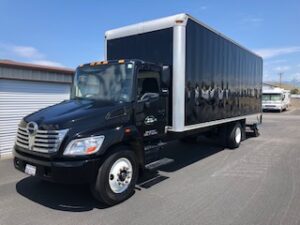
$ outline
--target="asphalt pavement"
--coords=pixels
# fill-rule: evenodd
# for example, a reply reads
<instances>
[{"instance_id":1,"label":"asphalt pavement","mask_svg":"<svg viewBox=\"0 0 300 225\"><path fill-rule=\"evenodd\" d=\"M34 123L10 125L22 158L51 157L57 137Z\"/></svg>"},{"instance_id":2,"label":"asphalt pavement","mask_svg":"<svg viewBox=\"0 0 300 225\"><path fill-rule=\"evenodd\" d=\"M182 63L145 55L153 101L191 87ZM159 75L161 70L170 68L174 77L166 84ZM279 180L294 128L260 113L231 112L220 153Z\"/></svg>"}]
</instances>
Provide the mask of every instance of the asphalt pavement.
<instances>
[{"instance_id":1,"label":"asphalt pavement","mask_svg":"<svg viewBox=\"0 0 300 225\"><path fill-rule=\"evenodd\" d=\"M15 170L12 164L12 160L0 160L0 225L71 224L127 225L132 224L141 225L158 224L225 225L300 225L300 109L292 109L287 112L279 113L265 113L263 124L260 128L261 136L256 138L250 137L242 143L239 149L233 150L220 148L216 141L201 140L196 144L185 144L178 142L171 143L166 149L166 153L174 162L155 171L147 172L137 185L135 193L130 199L118 205L108 208L96 202L89 193L88 187L81 185L62 185L43 182L33 177L29 177Z\"/></svg>"}]
</instances>

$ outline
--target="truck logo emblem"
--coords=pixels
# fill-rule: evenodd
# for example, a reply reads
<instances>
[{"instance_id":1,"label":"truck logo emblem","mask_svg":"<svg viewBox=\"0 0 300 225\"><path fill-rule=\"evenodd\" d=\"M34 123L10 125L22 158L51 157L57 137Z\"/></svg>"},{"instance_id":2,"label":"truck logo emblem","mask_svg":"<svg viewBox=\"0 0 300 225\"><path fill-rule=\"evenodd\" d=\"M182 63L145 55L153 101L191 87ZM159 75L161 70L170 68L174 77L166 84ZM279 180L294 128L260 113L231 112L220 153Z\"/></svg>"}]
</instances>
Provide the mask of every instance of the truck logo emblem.
<instances>
[{"instance_id":1,"label":"truck logo emblem","mask_svg":"<svg viewBox=\"0 0 300 225\"><path fill-rule=\"evenodd\" d=\"M29 135L35 135L38 129L38 127L37 123L33 122L29 122L26 127L27 131Z\"/></svg>"},{"instance_id":2,"label":"truck logo emblem","mask_svg":"<svg viewBox=\"0 0 300 225\"><path fill-rule=\"evenodd\" d=\"M153 116L147 116L144 121L144 124L147 125L151 125L158 120Z\"/></svg>"},{"instance_id":3,"label":"truck logo emblem","mask_svg":"<svg viewBox=\"0 0 300 225\"><path fill-rule=\"evenodd\" d=\"M37 123L33 122L29 122L26 127L27 132L28 134L28 138L29 150L33 150L35 139L35 134L37 133L38 127Z\"/></svg>"}]
</instances>

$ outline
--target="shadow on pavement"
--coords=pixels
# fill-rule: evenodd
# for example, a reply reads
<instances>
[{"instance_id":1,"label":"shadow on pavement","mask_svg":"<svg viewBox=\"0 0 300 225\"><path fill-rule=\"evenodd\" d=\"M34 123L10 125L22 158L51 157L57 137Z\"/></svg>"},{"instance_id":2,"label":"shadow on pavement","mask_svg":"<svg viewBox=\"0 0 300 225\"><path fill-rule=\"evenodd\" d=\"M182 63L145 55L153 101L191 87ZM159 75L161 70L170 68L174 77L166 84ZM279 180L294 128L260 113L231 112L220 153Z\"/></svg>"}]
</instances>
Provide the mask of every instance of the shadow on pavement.
<instances>
[{"instance_id":1,"label":"shadow on pavement","mask_svg":"<svg viewBox=\"0 0 300 225\"><path fill-rule=\"evenodd\" d=\"M16 184L16 188L17 192L26 198L37 203L52 209L63 211L69 211L76 212L89 211L95 208L103 209L107 207L101 204L94 200L90 192L88 185L68 185L52 183L44 181L34 177L27 177L20 181Z\"/></svg>"},{"instance_id":2,"label":"shadow on pavement","mask_svg":"<svg viewBox=\"0 0 300 225\"><path fill-rule=\"evenodd\" d=\"M52 183L40 180L34 177L27 177L17 183L16 188L17 192L28 199L42 205L56 210L78 212L89 211L95 208L102 209L108 208L106 207L108 206L102 205L95 200L90 193L88 185L69 185ZM142 177L140 177L135 190L147 189L164 181L170 177L160 174L160 171L167 172L173 172L183 168L221 151L225 149L219 146L216 140L204 138L201 137L198 143L192 144L188 144L175 141L169 144L163 152L163 156L174 160L175 161L158 169L150 171L146 170Z\"/></svg>"},{"instance_id":3,"label":"shadow on pavement","mask_svg":"<svg viewBox=\"0 0 300 225\"><path fill-rule=\"evenodd\" d=\"M169 158L174 160L174 162L170 164L163 166L158 170L168 172L173 172L183 168L199 161L205 158L224 150L224 147L220 146L216 140L203 137L199 137L198 142L196 143L183 143L179 141L174 141L168 145L163 153L163 157Z\"/></svg>"}]
</instances>

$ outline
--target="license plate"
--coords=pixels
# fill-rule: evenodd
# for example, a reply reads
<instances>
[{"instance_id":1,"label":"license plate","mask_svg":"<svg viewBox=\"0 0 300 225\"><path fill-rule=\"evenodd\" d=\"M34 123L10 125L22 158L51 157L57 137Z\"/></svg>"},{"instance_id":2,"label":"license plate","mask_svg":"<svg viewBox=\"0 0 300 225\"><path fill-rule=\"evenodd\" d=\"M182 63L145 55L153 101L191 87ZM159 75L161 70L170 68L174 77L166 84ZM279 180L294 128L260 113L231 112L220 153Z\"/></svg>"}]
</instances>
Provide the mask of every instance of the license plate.
<instances>
[{"instance_id":1,"label":"license plate","mask_svg":"<svg viewBox=\"0 0 300 225\"><path fill-rule=\"evenodd\" d=\"M25 173L32 176L35 176L36 172L36 167L28 164L26 164L25 169Z\"/></svg>"}]
</instances>

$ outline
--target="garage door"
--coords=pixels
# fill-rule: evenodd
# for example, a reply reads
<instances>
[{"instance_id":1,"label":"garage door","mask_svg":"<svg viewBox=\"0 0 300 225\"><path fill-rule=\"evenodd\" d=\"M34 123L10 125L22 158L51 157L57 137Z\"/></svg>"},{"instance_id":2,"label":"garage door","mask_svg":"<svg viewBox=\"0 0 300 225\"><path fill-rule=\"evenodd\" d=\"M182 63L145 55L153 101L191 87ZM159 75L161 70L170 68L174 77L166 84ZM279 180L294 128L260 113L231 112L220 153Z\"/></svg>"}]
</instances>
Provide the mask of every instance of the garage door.
<instances>
[{"instance_id":1,"label":"garage door","mask_svg":"<svg viewBox=\"0 0 300 225\"><path fill-rule=\"evenodd\" d=\"M0 154L11 152L13 147L16 133L17 127L21 119L25 116L39 109L52 105L61 101L69 98L70 86L69 84L38 82L25 81L11 80L0 79Z\"/></svg>"}]
</instances>

